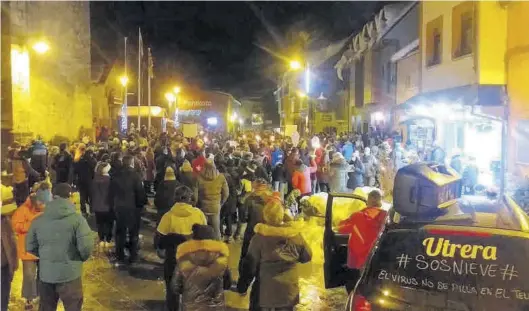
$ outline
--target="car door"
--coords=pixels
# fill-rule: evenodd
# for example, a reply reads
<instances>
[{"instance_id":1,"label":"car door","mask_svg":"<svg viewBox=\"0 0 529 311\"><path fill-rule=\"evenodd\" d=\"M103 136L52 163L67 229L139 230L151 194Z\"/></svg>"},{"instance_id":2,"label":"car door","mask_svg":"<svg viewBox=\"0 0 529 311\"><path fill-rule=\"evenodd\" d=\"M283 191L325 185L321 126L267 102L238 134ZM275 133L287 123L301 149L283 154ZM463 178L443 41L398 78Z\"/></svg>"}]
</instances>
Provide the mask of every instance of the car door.
<instances>
[{"instance_id":1,"label":"car door","mask_svg":"<svg viewBox=\"0 0 529 311\"><path fill-rule=\"evenodd\" d=\"M337 204L334 204L337 198L345 198L353 200L360 200L365 206L366 198L350 193L329 193L328 195L325 219L324 238L323 242L324 254L324 270L325 288L332 288L342 286L346 284L351 275L351 271L347 266L348 246L349 234L340 234L337 229L333 224L333 220L336 224L336 218L333 219L333 209L339 208Z\"/></svg>"}]
</instances>

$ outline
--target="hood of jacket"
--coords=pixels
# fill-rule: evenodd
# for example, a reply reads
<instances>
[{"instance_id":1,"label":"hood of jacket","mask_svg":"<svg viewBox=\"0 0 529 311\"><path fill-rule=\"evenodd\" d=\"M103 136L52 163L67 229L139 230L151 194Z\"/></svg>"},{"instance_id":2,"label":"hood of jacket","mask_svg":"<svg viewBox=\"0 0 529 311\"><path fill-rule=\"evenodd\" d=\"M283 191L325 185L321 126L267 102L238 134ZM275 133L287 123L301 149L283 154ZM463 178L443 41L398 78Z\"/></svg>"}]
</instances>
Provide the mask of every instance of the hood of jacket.
<instances>
[{"instance_id":1,"label":"hood of jacket","mask_svg":"<svg viewBox=\"0 0 529 311\"><path fill-rule=\"evenodd\" d=\"M42 217L54 219L60 219L71 216L76 213L75 206L69 199L59 198L61 197L55 197L52 202L47 203L43 213Z\"/></svg>"},{"instance_id":2,"label":"hood of jacket","mask_svg":"<svg viewBox=\"0 0 529 311\"><path fill-rule=\"evenodd\" d=\"M347 165L347 161L342 157L338 158L333 158L333 159L330 164L332 166L345 166Z\"/></svg>"},{"instance_id":3,"label":"hood of jacket","mask_svg":"<svg viewBox=\"0 0 529 311\"><path fill-rule=\"evenodd\" d=\"M288 225L282 226L273 226L262 223L259 223L255 226L254 231L255 233L267 237L277 237L292 238L301 234L300 228Z\"/></svg>"},{"instance_id":4,"label":"hood of jacket","mask_svg":"<svg viewBox=\"0 0 529 311\"><path fill-rule=\"evenodd\" d=\"M210 266L216 263L222 266L227 266L227 261L229 254L229 250L226 244L220 241L212 240L190 240L180 245L177 249L176 257L177 261L183 261L186 259L190 261L192 265L205 267L206 266Z\"/></svg>"},{"instance_id":5,"label":"hood of jacket","mask_svg":"<svg viewBox=\"0 0 529 311\"><path fill-rule=\"evenodd\" d=\"M216 168L214 167L205 166L202 172L201 173L201 178L205 179L203 180L212 181L216 179L214 178L217 178L219 174Z\"/></svg>"},{"instance_id":6,"label":"hood of jacket","mask_svg":"<svg viewBox=\"0 0 529 311\"><path fill-rule=\"evenodd\" d=\"M170 214L176 217L187 217L191 216L196 209L196 208L188 204L184 203L176 202L169 211Z\"/></svg>"}]
</instances>

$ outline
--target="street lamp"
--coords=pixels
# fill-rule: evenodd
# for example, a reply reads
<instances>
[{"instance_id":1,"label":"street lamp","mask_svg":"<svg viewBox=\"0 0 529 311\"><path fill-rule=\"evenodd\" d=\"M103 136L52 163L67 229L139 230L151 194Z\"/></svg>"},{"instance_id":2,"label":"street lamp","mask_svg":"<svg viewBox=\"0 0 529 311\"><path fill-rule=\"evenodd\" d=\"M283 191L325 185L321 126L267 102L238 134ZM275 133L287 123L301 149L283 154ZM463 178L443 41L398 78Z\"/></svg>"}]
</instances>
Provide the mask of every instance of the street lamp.
<instances>
[{"instance_id":1,"label":"street lamp","mask_svg":"<svg viewBox=\"0 0 529 311\"><path fill-rule=\"evenodd\" d=\"M298 70L302 68L300 67L302 67L300 62L296 60L292 60L291 62L290 60L290 69L293 70Z\"/></svg>"},{"instance_id":2,"label":"street lamp","mask_svg":"<svg viewBox=\"0 0 529 311\"><path fill-rule=\"evenodd\" d=\"M173 89L174 94L179 94L181 90L181 88L177 86Z\"/></svg>"},{"instance_id":3,"label":"street lamp","mask_svg":"<svg viewBox=\"0 0 529 311\"><path fill-rule=\"evenodd\" d=\"M300 98L304 98L307 97L307 94L303 92L299 91L298 94L298 95Z\"/></svg>"},{"instance_id":4,"label":"street lamp","mask_svg":"<svg viewBox=\"0 0 529 311\"><path fill-rule=\"evenodd\" d=\"M128 82L128 77L125 75L124 75L120 77L119 80L122 86L125 87L127 86Z\"/></svg>"},{"instance_id":5,"label":"street lamp","mask_svg":"<svg viewBox=\"0 0 529 311\"><path fill-rule=\"evenodd\" d=\"M42 41L38 41L32 46L33 50L39 54L43 54L47 52L50 48L48 44L46 42Z\"/></svg>"},{"instance_id":6,"label":"street lamp","mask_svg":"<svg viewBox=\"0 0 529 311\"><path fill-rule=\"evenodd\" d=\"M176 100L176 97L174 93L170 92L169 92L165 94L165 97L168 101L170 106L173 102L177 101Z\"/></svg>"}]
</instances>

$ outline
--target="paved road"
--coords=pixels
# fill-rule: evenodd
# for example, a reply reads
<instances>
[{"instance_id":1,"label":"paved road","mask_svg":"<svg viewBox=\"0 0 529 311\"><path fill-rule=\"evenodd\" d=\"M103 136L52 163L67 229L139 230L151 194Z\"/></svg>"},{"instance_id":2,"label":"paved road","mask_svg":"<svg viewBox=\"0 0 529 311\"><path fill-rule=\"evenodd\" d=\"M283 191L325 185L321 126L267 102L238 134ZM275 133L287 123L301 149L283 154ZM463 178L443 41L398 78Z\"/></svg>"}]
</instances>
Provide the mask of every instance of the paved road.
<instances>
[{"instance_id":1,"label":"paved road","mask_svg":"<svg viewBox=\"0 0 529 311\"><path fill-rule=\"evenodd\" d=\"M141 310L163 311L164 307L165 288L163 278L162 261L157 257L152 245L154 228L153 224L148 222L153 219L147 212L141 234L143 235L141 255L142 261L133 267L117 268L111 265L108 254L97 250L94 255L84 266L84 275L83 280L85 300L83 310L103 311L120 310ZM343 310L346 299L345 289L325 290L323 284L323 272L321 264L310 263L300 266L300 277L301 301L297 309L305 311ZM20 268L16 274L12 284L12 293L9 311L24 311L23 301L20 296L22 277ZM247 297L241 297L234 293L228 292L227 297L227 305L231 307L230 310L244 310L248 303ZM238 278L237 268L241 245L233 242L230 246L230 258L229 263L235 278ZM64 310L61 305L58 310ZM94 219L90 219L91 224Z\"/></svg>"}]
</instances>

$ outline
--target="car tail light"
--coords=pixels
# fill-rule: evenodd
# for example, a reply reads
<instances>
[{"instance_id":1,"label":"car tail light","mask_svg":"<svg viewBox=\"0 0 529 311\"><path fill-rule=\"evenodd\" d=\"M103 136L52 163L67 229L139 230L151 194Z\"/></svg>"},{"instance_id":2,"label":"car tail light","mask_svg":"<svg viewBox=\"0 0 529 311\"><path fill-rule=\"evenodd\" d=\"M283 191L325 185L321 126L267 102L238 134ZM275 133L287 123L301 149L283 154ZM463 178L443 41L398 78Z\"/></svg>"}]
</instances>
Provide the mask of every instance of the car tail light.
<instances>
[{"instance_id":1,"label":"car tail light","mask_svg":"<svg viewBox=\"0 0 529 311\"><path fill-rule=\"evenodd\" d=\"M352 311L372 311L371 304L364 296L357 294L355 294L353 298L352 304L353 306Z\"/></svg>"}]
</instances>

